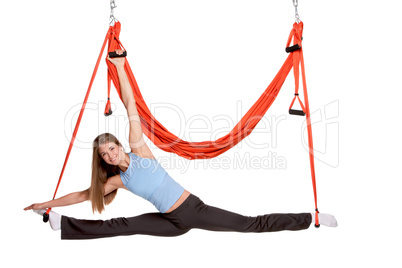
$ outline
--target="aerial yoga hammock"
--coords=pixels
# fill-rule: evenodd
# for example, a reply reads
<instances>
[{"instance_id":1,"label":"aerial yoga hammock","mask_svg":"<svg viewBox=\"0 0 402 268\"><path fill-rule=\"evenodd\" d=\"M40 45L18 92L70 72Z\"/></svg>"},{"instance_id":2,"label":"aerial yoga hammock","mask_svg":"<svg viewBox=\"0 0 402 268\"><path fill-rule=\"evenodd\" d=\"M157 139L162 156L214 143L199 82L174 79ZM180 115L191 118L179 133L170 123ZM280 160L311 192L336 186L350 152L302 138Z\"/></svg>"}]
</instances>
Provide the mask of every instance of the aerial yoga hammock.
<instances>
[{"instance_id":1,"label":"aerial yoga hammock","mask_svg":"<svg viewBox=\"0 0 402 268\"><path fill-rule=\"evenodd\" d=\"M124 69L130 83L141 123L143 133L157 146L164 151L176 154L187 159L206 159L215 157L225 152L234 146L251 133L274 101L291 69L293 68L295 83L295 93L289 108L289 113L293 115L306 116L308 137L310 165L315 205L315 226L319 228L319 212L317 206L317 195L314 162L314 154L310 113L308 98L302 45L303 23L298 18L296 3L296 19L286 44L286 52L289 53L284 63L277 74L256 102L228 134L214 141L190 142L181 139L170 132L152 115L143 98L133 73L126 58L125 60ZM72 147L74 143L85 108L104 50L107 47L109 57L124 57L128 54L119 38L121 27L121 23L113 18L113 24L109 28L106 35L80 112L53 197L55 199ZM104 114L107 116L111 114L110 94L112 81L122 101L122 97L117 68L106 58L108 70L107 76L108 86L107 90L108 96ZM299 96L300 73L302 78L304 105ZM300 103L301 110L292 109L296 100ZM45 222L49 219L50 207L43 215ZM123 50L125 54L119 55L114 51Z\"/></svg>"}]
</instances>

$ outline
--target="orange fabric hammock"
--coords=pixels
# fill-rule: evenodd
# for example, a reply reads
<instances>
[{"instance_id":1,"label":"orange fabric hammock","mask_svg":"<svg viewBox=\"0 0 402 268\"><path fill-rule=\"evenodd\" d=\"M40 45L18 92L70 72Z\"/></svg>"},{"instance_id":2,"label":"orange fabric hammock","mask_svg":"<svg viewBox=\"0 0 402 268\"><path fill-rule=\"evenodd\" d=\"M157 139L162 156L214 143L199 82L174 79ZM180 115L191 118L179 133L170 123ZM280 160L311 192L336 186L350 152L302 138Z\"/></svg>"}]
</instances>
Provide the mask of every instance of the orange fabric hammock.
<instances>
[{"instance_id":1,"label":"orange fabric hammock","mask_svg":"<svg viewBox=\"0 0 402 268\"><path fill-rule=\"evenodd\" d=\"M125 64L125 69L133 90L134 96L141 121L144 134L157 146L164 151L171 152L188 159L213 158L227 151L249 135L274 101L280 90L287 76L294 64L294 53L290 53L282 67L272 82L255 103L232 130L226 135L214 141L190 142L181 139L170 132L158 121L154 117L151 113L142 96L135 78L127 60ZM117 22L114 27L110 27L109 47L107 51L112 52L118 49L124 49L119 40L120 29L121 25ZM107 60L109 79L112 79L114 85L121 99L118 76L115 66ZM110 105L108 104L105 111L105 115L109 113ZM294 29L302 30L302 25L298 24Z\"/></svg>"},{"instance_id":2,"label":"orange fabric hammock","mask_svg":"<svg viewBox=\"0 0 402 268\"><path fill-rule=\"evenodd\" d=\"M162 150L173 153L188 159L205 159L215 157L227 151L249 135L272 104L277 96L287 76L292 68L294 69L295 83L295 96L292 101L289 110L290 114L306 115L308 135L310 163L314 194L314 198L316 210L316 226L319 226L318 217L316 186L314 163L314 155L311 124L303 57L302 42L303 22L295 23L294 24L287 42L287 51L289 54L281 68L273 80L255 103L230 132L226 135L214 141L192 142L184 141L170 132L159 122L152 115L143 98L127 59L125 65L125 70L132 88L140 118L143 132L150 140ZM108 44L108 52L113 52L118 49L125 49L119 39L121 28L120 22L116 22L114 26L110 26L106 36L99 56L82 106L73 134L55 192L53 198L54 199L58 190L72 147L75 140L92 85L96 75L106 44ZM120 89L117 71L114 65L106 59L108 67L108 99L105 110L105 115L111 114L110 93L112 81L121 99ZM299 85L300 67L302 72L303 92L305 106L301 101L298 93ZM292 110L292 106L297 98L303 111L298 111ZM293 39L293 47L290 46ZM46 214L51 210L49 209Z\"/></svg>"}]
</instances>

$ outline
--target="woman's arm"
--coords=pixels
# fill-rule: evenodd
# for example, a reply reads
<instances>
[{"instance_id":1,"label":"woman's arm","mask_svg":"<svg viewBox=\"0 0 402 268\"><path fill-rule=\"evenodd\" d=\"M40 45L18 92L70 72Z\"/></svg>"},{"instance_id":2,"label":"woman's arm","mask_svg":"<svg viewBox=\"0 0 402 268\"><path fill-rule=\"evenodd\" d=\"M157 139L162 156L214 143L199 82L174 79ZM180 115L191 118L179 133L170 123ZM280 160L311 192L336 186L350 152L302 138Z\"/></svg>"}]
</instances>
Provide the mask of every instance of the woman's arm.
<instances>
[{"instance_id":1,"label":"woman's arm","mask_svg":"<svg viewBox=\"0 0 402 268\"><path fill-rule=\"evenodd\" d=\"M83 202L89 199L89 193L88 189L83 191L71 193L62 197L47 202L41 203L36 203L24 208L24 210L28 210L32 209L36 210L49 208L66 206L75 204Z\"/></svg>"},{"instance_id":2,"label":"woman's arm","mask_svg":"<svg viewBox=\"0 0 402 268\"><path fill-rule=\"evenodd\" d=\"M131 151L138 154L142 157L151 158L155 158L149 148L146 144L144 139L139 115L131 86L124 68L125 58L108 58L116 67L118 75L121 92L122 100L125 107L127 111L128 116L130 125L129 140ZM124 52L121 50L117 50L118 55Z\"/></svg>"},{"instance_id":3,"label":"woman's arm","mask_svg":"<svg viewBox=\"0 0 402 268\"><path fill-rule=\"evenodd\" d=\"M62 197L47 202L41 203L35 203L23 209L28 210L34 209L35 210L59 207L71 205L83 202L89 200L89 189L83 191L71 193ZM104 185L104 196L115 190L119 188L123 188L126 189L124 185L121 180L120 175L116 175L109 178Z\"/></svg>"}]
</instances>

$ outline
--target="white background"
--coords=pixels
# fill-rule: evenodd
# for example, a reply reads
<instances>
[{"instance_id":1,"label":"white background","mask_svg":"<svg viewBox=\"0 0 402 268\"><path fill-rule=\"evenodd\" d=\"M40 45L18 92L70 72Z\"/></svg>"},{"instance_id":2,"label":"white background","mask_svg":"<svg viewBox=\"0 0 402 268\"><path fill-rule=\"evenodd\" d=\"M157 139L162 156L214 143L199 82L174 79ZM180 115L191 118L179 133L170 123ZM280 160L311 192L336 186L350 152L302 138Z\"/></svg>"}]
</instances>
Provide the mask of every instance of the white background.
<instances>
[{"instance_id":1,"label":"white background","mask_svg":"<svg viewBox=\"0 0 402 268\"><path fill-rule=\"evenodd\" d=\"M169 238L134 236L82 241L61 241L59 232L53 232L35 213L22 211L25 206L51 199L59 176L80 105L83 99L109 23L109 1L2 1L1 50L1 139L2 143L1 158L1 267L50 265L60 267L115 266L146 267L254 267L346 267L371 265L375 267L400 267L401 205L400 189L401 139L400 121L401 73L400 1L299 1L299 12L304 25L304 51L316 154L316 170L320 212L335 214L339 223L338 228L311 228L305 231L256 234L221 233L193 230L181 237ZM212 121L217 116L226 116L236 123L270 83L287 56L284 50L294 19L292 1L177 1L117 1L116 17L122 22L121 40L128 51L128 58L146 102L149 106L167 103L176 109L155 109L155 115L169 130L185 139L195 141L210 140L212 132L224 127L224 122ZM149 143L155 156L171 164L165 168L178 182L209 204L247 215L255 215L276 212L311 212L314 208L303 118L287 115L287 110L294 93L293 77L291 72L277 99L266 115L267 124L260 123L250 137L213 161L189 161L166 153ZM114 133L127 145L125 111L114 89L111 96L115 113L106 121L102 115L106 98L106 68L103 58L77 138L57 196L86 189L90 184L91 140L106 130ZM103 214L92 214L90 202L54 210L59 213L78 218L97 219L135 215L156 210L149 203L127 192L121 192ZM274 161L285 160L285 167L257 165L270 153L275 153ZM258 163L241 168L233 166L235 157L248 156ZM210 129L204 130L206 120L212 124ZM180 119L177 111L185 115L185 120ZM183 170L178 163L189 166ZM229 161L229 166L222 165L223 161Z\"/></svg>"}]
</instances>

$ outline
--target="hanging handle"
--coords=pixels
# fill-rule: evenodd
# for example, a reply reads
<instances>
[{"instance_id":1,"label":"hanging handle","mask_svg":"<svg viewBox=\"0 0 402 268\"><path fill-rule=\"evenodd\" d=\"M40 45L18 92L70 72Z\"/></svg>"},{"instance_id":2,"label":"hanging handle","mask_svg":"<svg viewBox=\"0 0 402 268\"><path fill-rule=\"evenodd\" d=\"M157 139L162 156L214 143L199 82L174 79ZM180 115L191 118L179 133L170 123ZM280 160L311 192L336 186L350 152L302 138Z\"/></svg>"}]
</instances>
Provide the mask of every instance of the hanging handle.
<instances>
[{"instance_id":1,"label":"hanging handle","mask_svg":"<svg viewBox=\"0 0 402 268\"><path fill-rule=\"evenodd\" d=\"M115 52L109 52L108 54L110 58L125 57L127 56L127 51L123 51L123 53L121 54L119 54Z\"/></svg>"},{"instance_id":2,"label":"hanging handle","mask_svg":"<svg viewBox=\"0 0 402 268\"><path fill-rule=\"evenodd\" d=\"M45 222L45 223L49 221L49 215L46 211L43 215L43 222Z\"/></svg>"},{"instance_id":3,"label":"hanging handle","mask_svg":"<svg viewBox=\"0 0 402 268\"><path fill-rule=\"evenodd\" d=\"M301 49L301 46L298 44L296 44L292 46L286 48L286 52L289 53L296 51Z\"/></svg>"},{"instance_id":4,"label":"hanging handle","mask_svg":"<svg viewBox=\"0 0 402 268\"><path fill-rule=\"evenodd\" d=\"M289 109L289 114L294 115L305 116L305 112L302 110Z\"/></svg>"}]
</instances>

